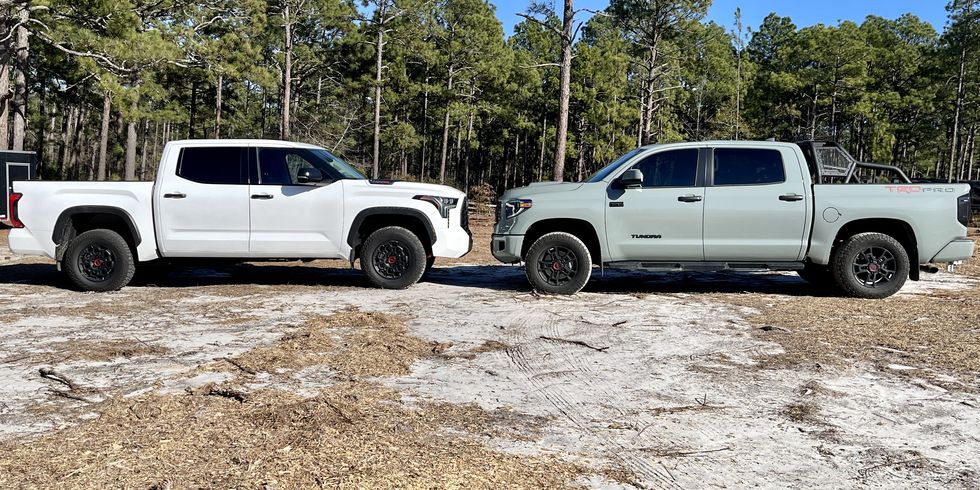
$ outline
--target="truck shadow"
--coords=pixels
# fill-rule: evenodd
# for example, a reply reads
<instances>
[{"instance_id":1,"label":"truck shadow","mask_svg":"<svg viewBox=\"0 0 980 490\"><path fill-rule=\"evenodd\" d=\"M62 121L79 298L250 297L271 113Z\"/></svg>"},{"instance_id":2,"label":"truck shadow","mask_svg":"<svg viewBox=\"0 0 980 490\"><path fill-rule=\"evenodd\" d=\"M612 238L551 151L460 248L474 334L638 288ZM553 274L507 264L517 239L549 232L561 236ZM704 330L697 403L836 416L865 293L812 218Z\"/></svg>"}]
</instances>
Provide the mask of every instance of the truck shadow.
<instances>
[{"instance_id":1,"label":"truck shadow","mask_svg":"<svg viewBox=\"0 0 980 490\"><path fill-rule=\"evenodd\" d=\"M606 271L602 273L595 268L592 278L582 291L593 293L617 293L621 294L640 293L760 293L793 296L830 296L833 294L810 285L794 274L735 272L680 272L662 273L652 272ZM531 292L523 267L511 266L453 266L434 269L427 277L427 282L460 287L469 287L509 291Z\"/></svg>"},{"instance_id":2,"label":"truck shadow","mask_svg":"<svg viewBox=\"0 0 980 490\"><path fill-rule=\"evenodd\" d=\"M130 286L171 288L213 286L232 286L263 285L371 288L359 270L340 267L323 267L315 265L289 265L262 263L248 263L216 267L146 267L139 269ZM769 273L662 273L607 271L602 275L596 268L592 279L583 291L594 293L759 293L795 296L827 296L827 292L811 286L794 275ZM531 292L523 268L515 266L481 265L454 265L441 267L437 266L419 282L436 285L513 292ZM66 289L74 289L68 280L51 264L39 263L0 265L0 284L47 286Z\"/></svg>"}]
</instances>

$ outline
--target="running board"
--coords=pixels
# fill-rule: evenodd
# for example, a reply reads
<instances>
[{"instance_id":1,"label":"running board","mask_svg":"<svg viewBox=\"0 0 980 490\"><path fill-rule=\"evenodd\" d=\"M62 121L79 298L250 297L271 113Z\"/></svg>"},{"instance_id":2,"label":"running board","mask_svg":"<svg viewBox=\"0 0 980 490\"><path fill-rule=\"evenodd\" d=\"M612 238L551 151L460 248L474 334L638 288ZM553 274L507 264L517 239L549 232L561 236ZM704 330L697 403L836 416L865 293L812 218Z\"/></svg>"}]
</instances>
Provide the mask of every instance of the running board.
<instances>
[{"instance_id":1,"label":"running board","mask_svg":"<svg viewBox=\"0 0 980 490\"><path fill-rule=\"evenodd\" d=\"M801 270L805 267L803 262L671 262L649 261L614 261L603 263L604 268L627 270L639 270L665 272L679 272L683 271L704 272L731 271L788 271Z\"/></svg>"}]
</instances>

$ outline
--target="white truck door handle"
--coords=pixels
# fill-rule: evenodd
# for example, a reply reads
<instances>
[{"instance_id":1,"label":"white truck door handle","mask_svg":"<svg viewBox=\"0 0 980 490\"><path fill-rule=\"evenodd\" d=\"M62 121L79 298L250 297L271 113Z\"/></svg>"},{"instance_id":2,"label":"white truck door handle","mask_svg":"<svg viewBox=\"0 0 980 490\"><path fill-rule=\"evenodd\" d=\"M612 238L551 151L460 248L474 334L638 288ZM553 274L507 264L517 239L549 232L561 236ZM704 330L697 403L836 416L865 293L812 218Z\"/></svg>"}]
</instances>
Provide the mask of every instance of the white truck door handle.
<instances>
[{"instance_id":1,"label":"white truck door handle","mask_svg":"<svg viewBox=\"0 0 980 490\"><path fill-rule=\"evenodd\" d=\"M698 195L689 194L687 195L680 196L676 199L680 202L697 202L702 201L702 196Z\"/></svg>"},{"instance_id":2,"label":"white truck door handle","mask_svg":"<svg viewBox=\"0 0 980 490\"><path fill-rule=\"evenodd\" d=\"M166 193L162 196L165 198L172 199L182 199L186 197L186 194L179 192L174 192L172 193Z\"/></svg>"},{"instance_id":3,"label":"white truck door handle","mask_svg":"<svg viewBox=\"0 0 980 490\"><path fill-rule=\"evenodd\" d=\"M253 199L257 199L266 200L274 198L271 194L263 193L259 194L255 194L251 195L252 200Z\"/></svg>"},{"instance_id":4,"label":"white truck door handle","mask_svg":"<svg viewBox=\"0 0 980 490\"><path fill-rule=\"evenodd\" d=\"M789 202L800 201L804 199L804 196L797 194L793 193L791 194L779 195L779 200Z\"/></svg>"}]
</instances>

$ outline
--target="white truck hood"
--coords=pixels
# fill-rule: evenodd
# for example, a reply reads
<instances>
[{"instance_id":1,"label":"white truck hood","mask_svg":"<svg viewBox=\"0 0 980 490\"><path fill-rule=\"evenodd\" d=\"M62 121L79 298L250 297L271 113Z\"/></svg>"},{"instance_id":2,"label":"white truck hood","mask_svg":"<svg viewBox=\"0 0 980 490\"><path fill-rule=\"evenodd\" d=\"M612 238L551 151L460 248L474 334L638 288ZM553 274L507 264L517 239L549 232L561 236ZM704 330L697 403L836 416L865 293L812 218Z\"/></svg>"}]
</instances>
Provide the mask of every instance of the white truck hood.
<instances>
[{"instance_id":1,"label":"white truck hood","mask_svg":"<svg viewBox=\"0 0 980 490\"><path fill-rule=\"evenodd\" d=\"M413 197L416 195L428 195L442 197L461 198L465 197L465 193L452 187L444 185L401 181L375 180L366 180L355 180L345 181L345 185L354 188L364 189L381 193L392 194L403 194L409 197Z\"/></svg>"}]
</instances>

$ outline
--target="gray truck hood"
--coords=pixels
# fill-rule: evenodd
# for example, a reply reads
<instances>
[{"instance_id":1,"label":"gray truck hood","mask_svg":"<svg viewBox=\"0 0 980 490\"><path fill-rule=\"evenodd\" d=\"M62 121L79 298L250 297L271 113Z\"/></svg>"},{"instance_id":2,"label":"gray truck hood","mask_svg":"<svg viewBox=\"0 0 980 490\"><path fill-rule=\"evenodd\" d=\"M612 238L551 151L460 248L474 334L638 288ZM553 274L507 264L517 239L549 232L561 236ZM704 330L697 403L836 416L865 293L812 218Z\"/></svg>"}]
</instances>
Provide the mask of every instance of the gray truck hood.
<instances>
[{"instance_id":1,"label":"gray truck hood","mask_svg":"<svg viewBox=\"0 0 980 490\"><path fill-rule=\"evenodd\" d=\"M581 187L584 184L580 182L540 182L530 184L525 187L515 188L507 191L501 196L501 200L507 200L539 195L573 191Z\"/></svg>"}]
</instances>

